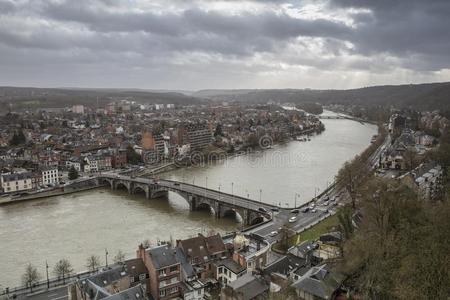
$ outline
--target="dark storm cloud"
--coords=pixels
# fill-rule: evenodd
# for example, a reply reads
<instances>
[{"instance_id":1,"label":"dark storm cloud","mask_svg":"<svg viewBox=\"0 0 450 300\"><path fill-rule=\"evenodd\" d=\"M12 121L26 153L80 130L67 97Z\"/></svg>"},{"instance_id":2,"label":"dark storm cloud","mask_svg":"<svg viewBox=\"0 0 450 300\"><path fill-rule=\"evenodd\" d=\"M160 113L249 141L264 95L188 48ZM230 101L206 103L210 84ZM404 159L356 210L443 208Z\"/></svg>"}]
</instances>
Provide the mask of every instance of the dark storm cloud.
<instances>
[{"instance_id":1,"label":"dark storm cloud","mask_svg":"<svg viewBox=\"0 0 450 300\"><path fill-rule=\"evenodd\" d=\"M15 10L15 6L13 2L8 0L0 0L0 13L2 14L6 14L11 12Z\"/></svg>"},{"instance_id":2,"label":"dark storm cloud","mask_svg":"<svg viewBox=\"0 0 450 300\"><path fill-rule=\"evenodd\" d=\"M371 16L362 14L356 17L360 25L353 33L351 40L357 47L356 51L366 55L383 52L387 52L396 55L401 56L410 54L433 55L439 56L450 53L450 40L449 36L450 20L450 2L447 0L434 0L430 1L414 0L389 1L385 0L370 1L368 0L332 0L330 3L331 7L367 9L371 11ZM446 61L442 61L446 68L450 65L450 61L447 57Z\"/></svg>"},{"instance_id":3,"label":"dark storm cloud","mask_svg":"<svg viewBox=\"0 0 450 300\"><path fill-rule=\"evenodd\" d=\"M133 68L147 71L150 76L155 78L154 70L166 69L165 73L181 68L185 77L190 71L197 72L203 68L208 72L232 72L225 65L242 68L240 75L260 70L267 74L278 74L281 67L286 75L289 68L306 67L329 73L349 71L385 73L406 70L413 72L433 72L450 68L450 40L448 32L450 25L450 2L441 0L430 1L408 0L389 1L385 0L324 0L319 3L311 0L288 1L278 0L248 1L244 5L239 1L210 1L198 0L190 2L179 0L168 1L90 0L36 0L22 1L0 0L0 61L3 67L7 64L9 72L14 72L14 64L25 63L35 70L44 65L48 67L59 66L58 73L69 65L82 72L82 67L88 64L90 73L107 68L118 70ZM222 75L231 82L235 72Z\"/></svg>"}]
</instances>

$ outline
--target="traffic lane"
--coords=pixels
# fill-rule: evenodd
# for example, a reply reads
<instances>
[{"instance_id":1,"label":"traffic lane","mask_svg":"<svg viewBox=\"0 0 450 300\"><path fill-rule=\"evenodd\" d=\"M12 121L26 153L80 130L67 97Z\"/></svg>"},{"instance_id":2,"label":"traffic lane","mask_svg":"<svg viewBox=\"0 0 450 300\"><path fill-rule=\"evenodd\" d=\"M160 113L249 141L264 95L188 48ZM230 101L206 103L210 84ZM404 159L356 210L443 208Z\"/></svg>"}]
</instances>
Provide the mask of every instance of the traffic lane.
<instances>
[{"instance_id":1,"label":"traffic lane","mask_svg":"<svg viewBox=\"0 0 450 300\"><path fill-rule=\"evenodd\" d=\"M285 225L289 228L297 231L310 224L322 217L326 212L322 210L318 210L317 212L313 213L311 212L294 214L289 212L284 213L280 213L276 218L274 218L270 226L265 226L253 232L259 235L263 236L267 238L272 238L271 234L272 232L277 231L278 234L275 236L273 238L276 239L278 235L281 228ZM289 222L290 217L296 217L295 222Z\"/></svg>"},{"instance_id":2,"label":"traffic lane","mask_svg":"<svg viewBox=\"0 0 450 300\"><path fill-rule=\"evenodd\" d=\"M28 295L23 299L32 300L67 300L68 298L68 288L65 286L63 287L45 292L32 295Z\"/></svg>"},{"instance_id":3,"label":"traffic lane","mask_svg":"<svg viewBox=\"0 0 450 300\"><path fill-rule=\"evenodd\" d=\"M235 197L228 195L221 194L220 192L204 190L205 189L188 186L184 186L178 185L174 186L173 184L161 184L162 186L170 188L176 188L181 189L185 192L190 193L194 193L198 195L202 195L206 197L215 199L231 204L243 207L250 208L254 210L258 210L261 207L267 210L267 213L270 213L270 205L263 203L257 203L251 202L250 203L251 199L244 199L237 197Z\"/></svg>"}]
</instances>

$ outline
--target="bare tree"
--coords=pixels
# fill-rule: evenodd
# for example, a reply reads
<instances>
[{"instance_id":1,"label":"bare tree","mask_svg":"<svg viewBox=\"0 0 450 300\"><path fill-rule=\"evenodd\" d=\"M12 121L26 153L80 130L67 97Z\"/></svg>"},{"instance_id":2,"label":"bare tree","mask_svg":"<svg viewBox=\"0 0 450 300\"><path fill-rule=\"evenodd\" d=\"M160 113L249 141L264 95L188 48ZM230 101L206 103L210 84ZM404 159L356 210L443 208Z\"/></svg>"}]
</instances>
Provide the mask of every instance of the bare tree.
<instances>
[{"instance_id":1,"label":"bare tree","mask_svg":"<svg viewBox=\"0 0 450 300\"><path fill-rule=\"evenodd\" d=\"M100 265L100 257L95 255L92 255L88 257L86 266L88 267L89 271L93 272L97 271Z\"/></svg>"},{"instance_id":2,"label":"bare tree","mask_svg":"<svg viewBox=\"0 0 450 300\"><path fill-rule=\"evenodd\" d=\"M120 250L119 250L113 259L115 263L122 263L125 259L125 254Z\"/></svg>"},{"instance_id":3,"label":"bare tree","mask_svg":"<svg viewBox=\"0 0 450 300\"><path fill-rule=\"evenodd\" d=\"M37 268L30 263L26 266L26 267L25 271L22 277L23 284L30 287L30 291L32 292L33 285L38 282L39 278L40 280L40 275L37 270Z\"/></svg>"},{"instance_id":4,"label":"bare tree","mask_svg":"<svg viewBox=\"0 0 450 300\"><path fill-rule=\"evenodd\" d=\"M53 271L56 276L63 279L63 284L65 284L65 280L66 276L71 275L69 274L73 272L73 269L71 263L66 259L60 259L55 266Z\"/></svg>"}]
</instances>

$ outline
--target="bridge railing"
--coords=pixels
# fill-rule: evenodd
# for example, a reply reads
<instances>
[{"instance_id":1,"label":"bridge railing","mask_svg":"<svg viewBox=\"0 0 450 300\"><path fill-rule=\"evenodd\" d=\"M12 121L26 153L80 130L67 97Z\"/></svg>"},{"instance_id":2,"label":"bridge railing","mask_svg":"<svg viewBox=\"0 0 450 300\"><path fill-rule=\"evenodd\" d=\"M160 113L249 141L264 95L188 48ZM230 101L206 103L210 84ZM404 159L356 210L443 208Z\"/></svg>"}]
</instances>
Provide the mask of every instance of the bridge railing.
<instances>
[{"instance_id":1,"label":"bridge railing","mask_svg":"<svg viewBox=\"0 0 450 300\"><path fill-rule=\"evenodd\" d=\"M199 188L203 190L217 193L242 200L245 201L253 203L258 205L270 207L277 207L277 206L263 202L262 202L248 198L237 195L224 192L213 189L200 186L188 183L178 181L163 179L164 180L159 179L156 181L162 181L174 183L177 183L189 186L196 188Z\"/></svg>"},{"instance_id":2,"label":"bridge railing","mask_svg":"<svg viewBox=\"0 0 450 300\"><path fill-rule=\"evenodd\" d=\"M141 177L137 177L133 178L129 176L118 175L102 174L97 177L106 177L110 179L121 179L133 181L139 181L135 179L143 179L156 182L156 186L160 182L165 182L182 184L188 186L199 189L203 191L208 191L228 196L233 198L238 199L262 206L271 207L277 207L277 206L247 198L237 195L224 192L213 189L200 186L184 182L166 179L145 178ZM182 190L176 186L172 186L173 189Z\"/></svg>"}]
</instances>

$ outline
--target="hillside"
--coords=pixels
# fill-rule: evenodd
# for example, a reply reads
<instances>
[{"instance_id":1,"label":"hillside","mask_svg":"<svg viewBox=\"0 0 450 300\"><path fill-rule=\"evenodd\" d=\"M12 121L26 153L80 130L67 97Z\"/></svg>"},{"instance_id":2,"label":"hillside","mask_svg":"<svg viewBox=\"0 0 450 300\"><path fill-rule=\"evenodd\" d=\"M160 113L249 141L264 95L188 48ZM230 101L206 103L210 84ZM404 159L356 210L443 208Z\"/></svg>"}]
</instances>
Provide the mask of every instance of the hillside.
<instances>
[{"instance_id":1,"label":"hillside","mask_svg":"<svg viewBox=\"0 0 450 300\"><path fill-rule=\"evenodd\" d=\"M67 89L63 88L59 89L18 87L0 87L0 110L6 110L10 103L14 110L44 108L58 108L68 106L75 104L94 105L98 104L103 105L114 100L129 99L141 103L160 103L164 104L168 103L181 104L196 104L203 103L204 100L176 92L161 92L141 90L102 89Z\"/></svg>"},{"instance_id":2,"label":"hillside","mask_svg":"<svg viewBox=\"0 0 450 300\"><path fill-rule=\"evenodd\" d=\"M450 82L438 83L402 85L377 86L345 90L323 90L301 89L261 90L205 90L194 93L193 96L209 98L213 100L228 101L237 101L257 103L270 101L279 102L292 102L296 103L313 102L318 102L324 104L353 104L369 106L390 105L401 107L412 107L418 109L424 109L431 110L435 109L450 110Z\"/></svg>"}]
</instances>

